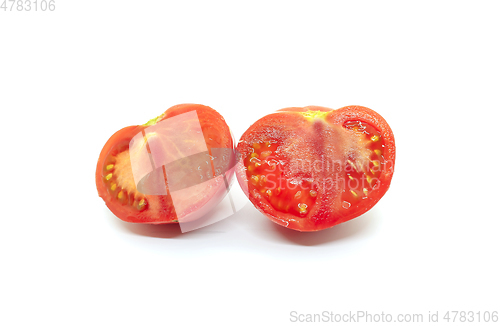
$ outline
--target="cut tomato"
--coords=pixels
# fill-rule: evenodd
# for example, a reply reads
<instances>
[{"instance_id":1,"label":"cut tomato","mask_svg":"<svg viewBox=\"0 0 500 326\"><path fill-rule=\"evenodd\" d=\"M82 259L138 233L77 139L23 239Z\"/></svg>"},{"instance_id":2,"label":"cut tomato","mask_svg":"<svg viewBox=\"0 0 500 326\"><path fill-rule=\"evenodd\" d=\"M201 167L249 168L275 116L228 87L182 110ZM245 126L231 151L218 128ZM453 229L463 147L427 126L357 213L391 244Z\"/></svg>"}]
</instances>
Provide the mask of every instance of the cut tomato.
<instances>
[{"instance_id":1,"label":"cut tomato","mask_svg":"<svg viewBox=\"0 0 500 326\"><path fill-rule=\"evenodd\" d=\"M229 128L221 115L210 107L196 104L183 104L172 107L156 118L143 125L126 127L115 133L106 143L102 150L97 164L96 181L98 193L112 212L121 219L128 222L160 224L194 220L204 215L220 201L226 193L232 176L231 164L234 164L234 143Z\"/></svg>"},{"instance_id":2,"label":"cut tomato","mask_svg":"<svg viewBox=\"0 0 500 326\"><path fill-rule=\"evenodd\" d=\"M373 110L359 106L350 106L335 110L322 107L310 106L302 108L286 108L264 117L253 124L242 136L237 148L241 156L237 168L238 181L250 200L256 207L273 221L283 226L300 231L314 231L328 228L359 216L373 207L388 190L394 170L395 156L395 145L393 133L385 120Z\"/></svg>"}]
</instances>

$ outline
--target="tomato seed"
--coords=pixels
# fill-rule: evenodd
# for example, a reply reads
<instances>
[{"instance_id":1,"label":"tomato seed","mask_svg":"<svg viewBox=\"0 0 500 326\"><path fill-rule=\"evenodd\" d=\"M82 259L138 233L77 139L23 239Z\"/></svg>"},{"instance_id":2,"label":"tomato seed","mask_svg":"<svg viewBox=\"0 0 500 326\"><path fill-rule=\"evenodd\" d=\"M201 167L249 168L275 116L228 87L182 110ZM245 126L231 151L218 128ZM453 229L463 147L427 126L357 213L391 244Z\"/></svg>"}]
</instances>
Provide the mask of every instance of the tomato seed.
<instances>
[{"instance_id":1,"label":"tomato seed","mask_svg":"<svg viewBox=\"0 0 500 326\"><path fill-rule=\"evenodd\" d=\"M272 154L272 151L265 151L261 153L260 157L263 159L264 159Z\"/></svg>"},{"instance_id":2,"label":"tomato seed","mask_svg":"<svg viewBox=\"0 0 500 326\"><path fill-rule=\"evenodd\" d=\"M307 205L303 203L299 203L298 205L300 214L303 215L305 215L307 212Z\"/></svg>"},{"instance_id":3,"label":"tomato seed","mask_svg":"<svg viewBox=\"0 0 500 326\"><path fill-rule=\"evenodd\" d=\"M252 174L251 181L253 185L257 185L258 181L259 181L259 177L255 175L253 175Z\"/></svg>"},{"instance_id":4,"label":"tomato seed","mask_svg":"<svg viewBox=\"0 0 500 326\"><path fill-rule=\"evenodd\" d=\"M138 211L139 210L143 210L146 207L147 203L146 198L145 200L144 198L140 200L137 206Z\"/></svg>"}]
</instances>

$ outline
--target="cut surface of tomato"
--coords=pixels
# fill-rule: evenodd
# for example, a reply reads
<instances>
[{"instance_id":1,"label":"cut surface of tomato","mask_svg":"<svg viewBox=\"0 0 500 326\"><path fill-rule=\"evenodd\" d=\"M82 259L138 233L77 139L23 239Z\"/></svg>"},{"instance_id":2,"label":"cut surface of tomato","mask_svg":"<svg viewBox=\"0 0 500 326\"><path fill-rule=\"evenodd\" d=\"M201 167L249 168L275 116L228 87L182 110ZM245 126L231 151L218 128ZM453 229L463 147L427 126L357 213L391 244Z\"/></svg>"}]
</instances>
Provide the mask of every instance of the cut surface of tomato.
<instances>
[{"instance_id":1,"label":"cut surface of tomato","mask_svg":"<svg viewBox=\"0 0 500 326\"><path fill-rule=\"evenodd\" d=\"M314 106L300 108L286 108L264 117L253 124L242 136L237 147L241 157L238 163L237 175L240 185L253 204L274 222L289 228L301 231L314 231L328 228L361 215L375 205L389 188L394 169L395 155L395 144L393 134L387 122L378 114L372 110L359 106L350 106L335 110Z\"/></svg>"},{"instance_id":2,"label":"cut surface of tomato","mask_svg":"<svg viewBox=\"0 0 500 326\"><path fill-rule=\"evenodd\" d=\"M102 149L96 168L96 184L99 195L114 214L121 219L129 222L158 224L191 221L201 217L214 207L225 195L232 176L231 164L234 164L234 143L229 128L221 115L210 107L197 104L183 104L172 107L156 118L143 125L126 127L113 134Z\"/></svg>"}]
</instances>

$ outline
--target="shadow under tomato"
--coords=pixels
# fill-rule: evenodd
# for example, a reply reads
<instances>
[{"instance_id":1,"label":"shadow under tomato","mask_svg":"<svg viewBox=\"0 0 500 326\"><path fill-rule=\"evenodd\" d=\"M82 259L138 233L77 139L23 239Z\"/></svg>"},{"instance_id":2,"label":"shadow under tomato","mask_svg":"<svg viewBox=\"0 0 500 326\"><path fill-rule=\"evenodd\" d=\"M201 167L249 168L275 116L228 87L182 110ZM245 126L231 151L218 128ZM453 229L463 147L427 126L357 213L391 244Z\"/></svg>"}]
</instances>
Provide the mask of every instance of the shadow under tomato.
<instances>
[{"instance_id":1,"label":"shadow under tomato","mask_svg":"<svg viewBox=\"0 0 500 326\"><path fill-rule=\"evenodd\" d=\"M130 232L139 235L147 237L158 238L172 238L177 237L183 234L178 224L159 224L161 225L146 224L130 223L122 221L122 226Z\"/></svg>"},{"instance_id":2,"label":"shadow under tomato","mask_svg":"<svg viewBox=\"0 0 500 326\"><path fill-rule=\"evenodd\" d=\"M339 241L341 240L355 237L367 232L375 226L377 222L377 215L376 207L361 216L354 219L325 230L313 232L300 232L283 227L271 221L261 213L249 202L245 206L233 215L224 220L208 226L189 232L183 233L179 224L162 224L158 225L148 224L131 223L123 221L118 218L106 208L108 216L116 227L130 233L146 237L168 239L180 237L196 238L225 233L239 229L245 229L250 237L247 241L252 241L250 234L255 235L262 240L283 243L294 244L304 246L318 246Z\"/></svg>"},{"instance_id":3,"label":"shadow under tomato","mask_svg":"<svg viewBox=\"0 0 500 326\"><path fill-rule=\"evenodd\" d=\"M362 215L352 220L340 224L328 229L314 232L301 232L286 228L272 222L273 228L278 238L274 240L291 242L303 246L316 246L333 242L339 241L343 239L351 238L369 231L369 229L373 228L377 222L377 213L375 207L373 209Z\"/></svg>"},{"instance_id":4,"label":"shadow under tomato","mask_svg":"<svg viewBox=\"0 0 500 326\"><path fill-rule=\"evenodd\" d=\"M134 223L126 222L120 219L108 210L107 215L113 222L117 227L128 232L139 235L147 237L158 238L173 238L183 234L180 228L179 224L175 223L169 224L162 224L158 225Z\"/></svg>"}]
</instances>

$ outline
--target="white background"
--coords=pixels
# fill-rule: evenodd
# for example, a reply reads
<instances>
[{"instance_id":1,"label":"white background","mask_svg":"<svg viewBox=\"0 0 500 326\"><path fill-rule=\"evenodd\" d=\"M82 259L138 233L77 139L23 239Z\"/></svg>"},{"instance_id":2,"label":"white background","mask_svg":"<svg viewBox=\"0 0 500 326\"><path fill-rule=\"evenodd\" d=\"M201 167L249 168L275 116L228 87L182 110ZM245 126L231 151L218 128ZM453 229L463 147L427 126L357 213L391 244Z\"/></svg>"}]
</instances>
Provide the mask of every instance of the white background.
<instances>
[{"instance_id":1,"label":"white background","mask_svg":"<svg viewBox=\"0 0 500 326\"><path fill-rule=\"evenodd\" d=\"M334 1L239 2L56 0L55 12L0 12L0 99L2 151L2 200L0 236L0 325L289 325L291 310L301 314L366 310L373 314L423 313L439 311L441 318L447 310L499 311L499 154L500 26L498 1ZM277 109L290 106L320 105L335 108L355 104L370 107L382 115L393 129L398 150L392 186L376 207L363 216L325 231L306 235L274 225L250 204L233 216L209 227L183 234L174 226L128 225L111 214L97 194L94 177L98 155L107 138L124 126L144 123L173 105L188 102L210 105L225 117L237 140L252 122Z\"/></svg>"}]
</instances>

